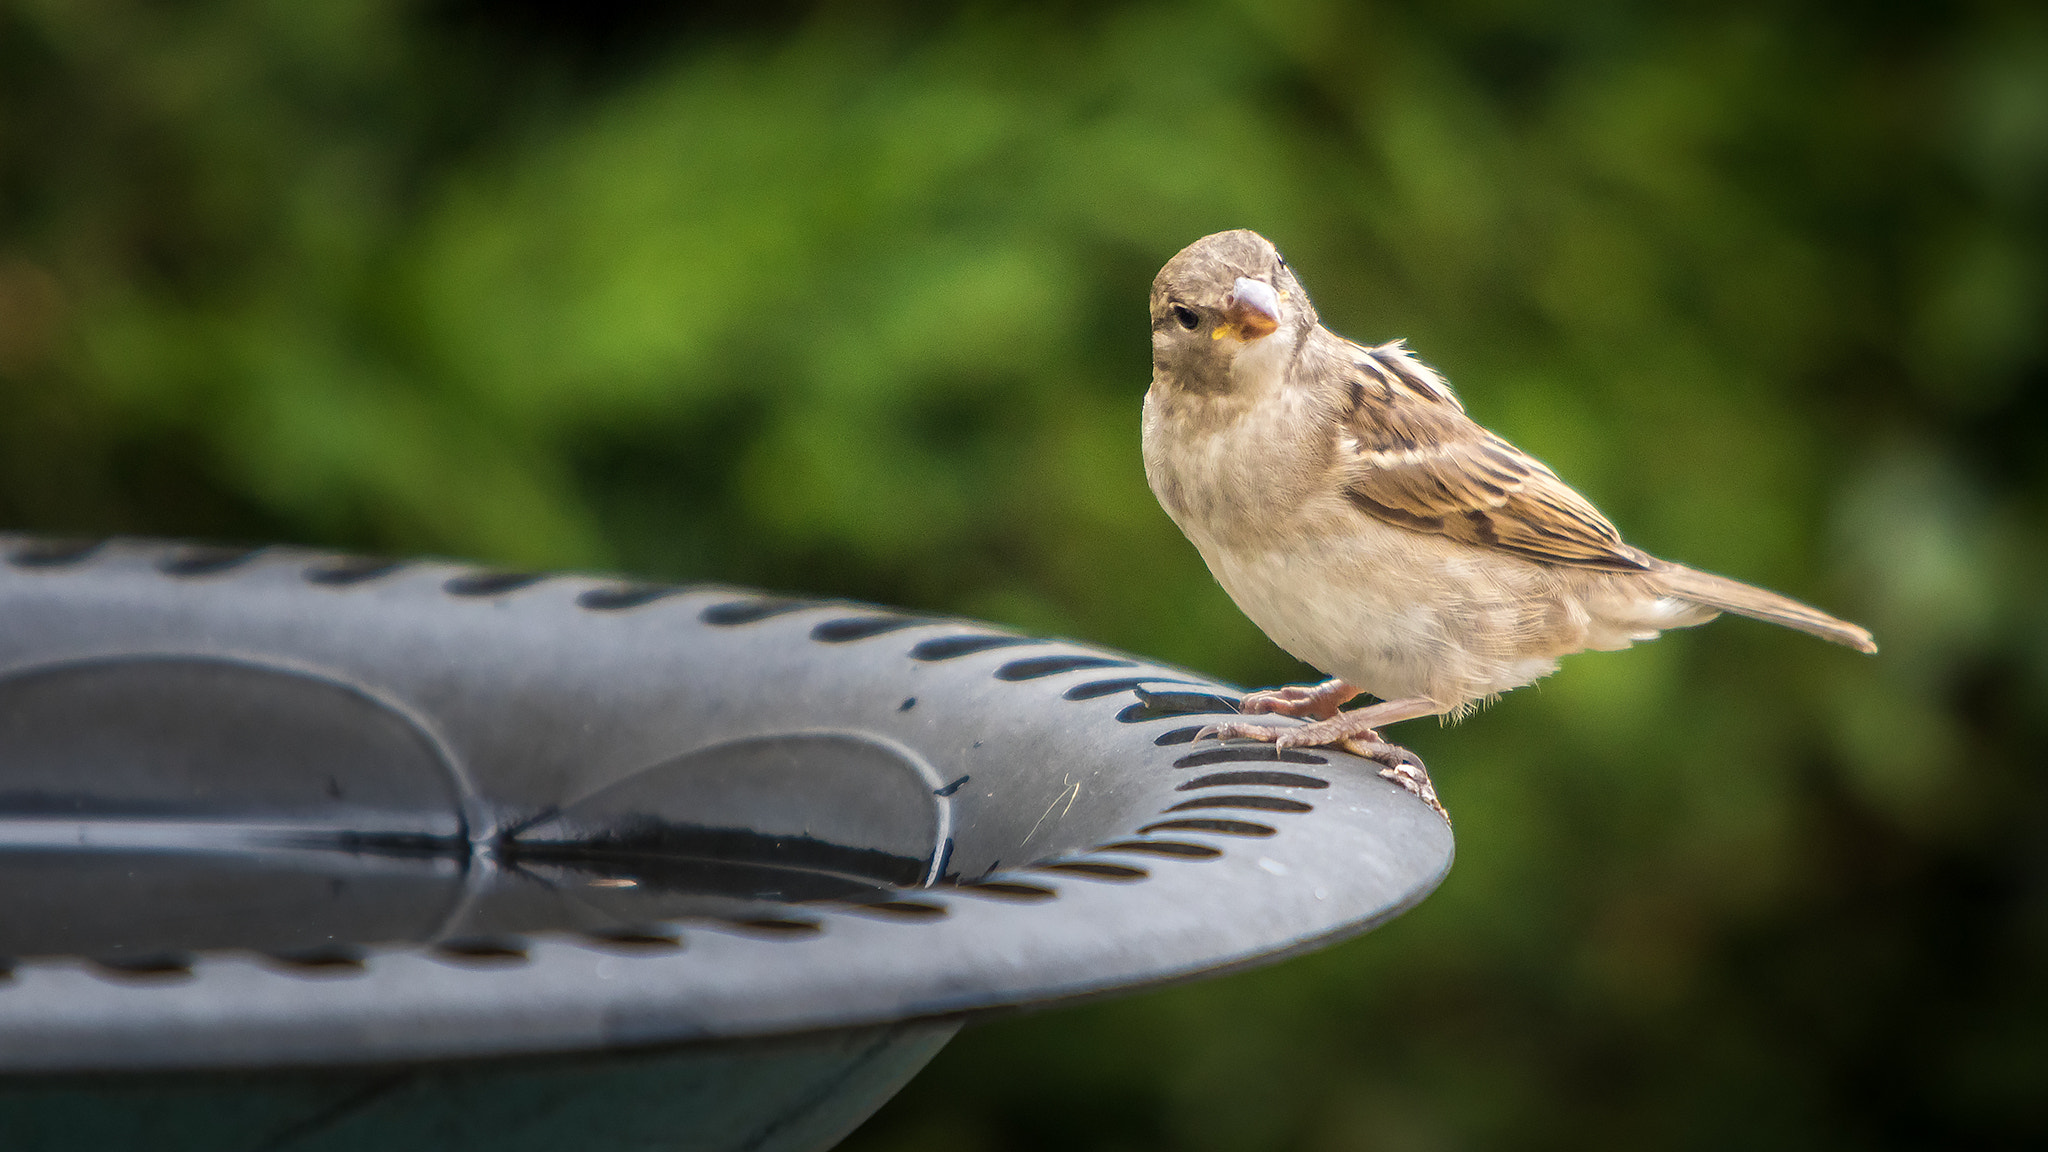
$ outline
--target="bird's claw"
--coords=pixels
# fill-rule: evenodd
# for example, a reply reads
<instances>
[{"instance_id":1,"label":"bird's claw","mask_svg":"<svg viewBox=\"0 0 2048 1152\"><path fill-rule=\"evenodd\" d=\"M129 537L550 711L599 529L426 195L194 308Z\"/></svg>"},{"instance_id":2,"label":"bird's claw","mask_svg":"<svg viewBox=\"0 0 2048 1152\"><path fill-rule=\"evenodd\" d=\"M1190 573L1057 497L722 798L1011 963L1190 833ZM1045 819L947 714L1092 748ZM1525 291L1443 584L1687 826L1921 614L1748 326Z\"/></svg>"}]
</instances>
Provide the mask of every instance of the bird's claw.
<instances>
[{"instance_id":1,"label":"bird's claw","mask_svg":"<svg viewBox=\"0 0 2048 1152\"><path fill-rule=\"evenodd\" d=\"M1195 740L1244 738L1273 744L1280 750L1296 747L1335 747L1380 764L1378 775L1400 786L1428 805L1448 824L1452 821L1440 800L1422 760L1410 750L1384 741L1373 731L1327 735L1314 731L1320 726L1314 724L1297 727L1272 727L1236 721L1206 725L1195 735Z\"/></svg>"},{"instance_id":2,"label":"bird's claw","mask_svg":"<svg viewBox=\"0 0 2048 1152\"><path fill-rule=\"evenodd\" d=\"M1249 723L1233 721L1207 725L1196 733L1194 740L1199 741L1209 739L1224 740L1236 738L1245 738L1267 742L1275 742L1284 730Z\"/></svg>"},{"instance_id":3,"label":"bird's claw","mask_svg":"<svg viewBox=\"0 0 2048 1152\"><path fill-rule=\"evenodd\" d=\"M1450 816L1440 801L1427 773L1419 763L1414 765L1403 765L1384 767L1378 771L1378 775L1399 785L1431 807L1449 826L1452 822Z\"/></svg>"},{"instance_id":4,"label":"bird's claw","mask_svg":"<svg viewBox=\"0 0 2048 1152\"><path fill-rule=\"evenodd\" d=\"M1448 825L1452 820L1439 798L1421 758L1408 749L1379 740L1346 739L1340 745L1354 754L1381 764L1378 775L1402 787L1431 807Z\"/></svg>"}]
</instances>

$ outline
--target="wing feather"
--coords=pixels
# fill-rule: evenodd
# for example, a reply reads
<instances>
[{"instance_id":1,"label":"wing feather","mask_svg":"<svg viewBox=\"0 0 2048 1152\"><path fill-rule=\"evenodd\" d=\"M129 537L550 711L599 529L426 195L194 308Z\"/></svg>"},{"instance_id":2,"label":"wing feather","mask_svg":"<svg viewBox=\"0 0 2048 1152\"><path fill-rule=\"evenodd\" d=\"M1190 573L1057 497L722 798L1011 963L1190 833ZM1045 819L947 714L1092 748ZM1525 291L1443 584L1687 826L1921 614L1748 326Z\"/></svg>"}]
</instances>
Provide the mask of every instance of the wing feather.
<instances>
[{"instance_id":1,"label":"wing feather","mask_svg":"<svg viewBox=\"0 0 2048 1152\"><path fill-rule=\"evenodd\" d=\"M1403 528L1440 535L1550 563L1610 571L1649 571L1655 562L1621 540L1620 534L1594 507L1543 464L1472 421L1439 376L1396 343L1368 349L1353 345L1356 374L1348 390L1350 405L1337 430L1337 462L1345 495L1362 512Z\"/></svg>"}]
</instances>

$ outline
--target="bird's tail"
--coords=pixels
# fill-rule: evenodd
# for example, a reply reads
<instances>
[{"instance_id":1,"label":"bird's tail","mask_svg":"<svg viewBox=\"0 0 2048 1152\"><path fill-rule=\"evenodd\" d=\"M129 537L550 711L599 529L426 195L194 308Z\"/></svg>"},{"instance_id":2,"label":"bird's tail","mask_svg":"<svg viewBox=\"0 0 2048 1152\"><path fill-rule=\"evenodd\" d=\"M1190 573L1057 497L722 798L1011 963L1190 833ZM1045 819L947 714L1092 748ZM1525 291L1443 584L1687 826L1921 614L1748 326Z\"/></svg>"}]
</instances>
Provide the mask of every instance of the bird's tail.
<instances>
[{"instance_id":1,"label":"bird's tail","mask_svg":"<svg viewBox=\"0 0 2048 1152\"><path fill-rule=\"evenodd\" d=\"M1797 629L1866 653L1876 653L1877 644L1869 631L1785 596L1731 579L1674 564L1658 573L1659 581L1670 595L1702 605Z\"/></svg>"}]
</instances>

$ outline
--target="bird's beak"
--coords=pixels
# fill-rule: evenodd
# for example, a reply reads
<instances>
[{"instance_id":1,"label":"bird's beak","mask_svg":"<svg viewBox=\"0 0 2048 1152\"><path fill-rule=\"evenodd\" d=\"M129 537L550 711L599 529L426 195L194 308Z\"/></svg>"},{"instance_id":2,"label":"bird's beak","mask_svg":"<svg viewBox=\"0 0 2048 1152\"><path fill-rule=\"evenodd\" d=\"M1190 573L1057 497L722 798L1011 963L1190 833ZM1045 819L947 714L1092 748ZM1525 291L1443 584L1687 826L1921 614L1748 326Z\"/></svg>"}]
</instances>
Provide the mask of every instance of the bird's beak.
<instances>
[{"instance_id":1,"label":"bird's beak","mask_svg":"<svg viewBox=\"0 0 2048 1152\"><path fill-rule=\"evenodd\" d=\"M1220 339L1228 335L1246 342L1258 340L1274 332L1279 325L1280 303L1275 290L1266 283L1246 277L1238 277L1234 283L1232 291L1225 299L1223 317L1212 333L1212 338Z\"/></svg>"}]
</instances>

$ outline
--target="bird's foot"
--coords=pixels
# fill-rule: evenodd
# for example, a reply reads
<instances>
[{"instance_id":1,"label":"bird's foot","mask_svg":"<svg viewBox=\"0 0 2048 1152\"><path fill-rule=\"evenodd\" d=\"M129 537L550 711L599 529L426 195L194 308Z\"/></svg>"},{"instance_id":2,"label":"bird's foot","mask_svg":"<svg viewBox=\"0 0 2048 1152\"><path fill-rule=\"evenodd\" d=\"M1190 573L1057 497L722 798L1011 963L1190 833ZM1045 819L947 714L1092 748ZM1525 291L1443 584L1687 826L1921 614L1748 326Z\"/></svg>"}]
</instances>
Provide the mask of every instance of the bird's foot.
<instances>
[{"instance_id":1,"label":"bird's foot","mask_svg":"<svg viewBox=\"0 0 2048 1152\"><path fill-rule=\"evenodd\" d=\"M1274 727L1238 721L1205 726L1196 736L1196 740L1244 738L1273 743L1277 749L1335 747L1383 765L1377 774L1403 787L1435 810L1448 824L1451 818L1439 799L1423 762L1412 751L1384 740L1374 725L1380 721L1376 706L1297 727Z\"/></svg>"},{"instance_id":2,"label":"bird's foot","mask_svg":"<svg viewBox=\"0 0 2048 1152\"><path fill-rule=\"evenodd\" d=\"M1271 713L1318 721L1328 720L1337 716L1343 704L1359 695L1361 691L1340 679L1332 679L1316 685L1292 685L1249 693L1240 701L1240 713L1247 715Z\"/></svg>"},{"instance_id":3,"label":"bird's foot","mask_svg":"<svg viewBox=\"0 0 2048 1152\"><path fill-rule=\"evenodd\" d=\"M1405 748L1389 744L1381 744L1386 754L1377 754L1353 749L1357 754L1382 763L1378 775L1399 785L1435 810L1448 826L1453 822L1439 798L1428 773L1420 758Z\"/></svg>"}]
</instances>

